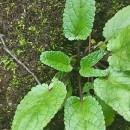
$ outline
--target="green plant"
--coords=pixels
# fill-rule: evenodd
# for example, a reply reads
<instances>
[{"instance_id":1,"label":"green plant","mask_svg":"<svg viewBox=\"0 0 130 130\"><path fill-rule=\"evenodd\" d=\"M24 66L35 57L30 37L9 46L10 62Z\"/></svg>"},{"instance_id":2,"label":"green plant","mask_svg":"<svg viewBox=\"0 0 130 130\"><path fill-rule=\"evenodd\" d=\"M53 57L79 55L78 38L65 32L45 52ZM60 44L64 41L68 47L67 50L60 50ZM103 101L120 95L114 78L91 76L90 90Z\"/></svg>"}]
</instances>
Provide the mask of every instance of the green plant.
<instances>
[{"instance_id":1,"label":"green plant","mask_svg":"<svg viewBox=\"0 0 130 130\"><path fill-rule=\"evenodd\" d=\"M65 37L71 40L86 40L89 35L88 55L84 57L81 55L80 46L80 42L77 42L77 56L71 56L76 58L70 58L62 52L58 51L47 51L42 53L40 57L41 62L59 71L52 80L51 85L44 84L40 84L32 89L19 104L16 111L12 125L12 130L42 130L47 124L54 116L60 108L61 109L64 105L65 115L64 113L65 130L104 130L106 126L110 125L114 121L115 110L121 115L128 121L130 121L130 59L129 61L130 53L130 45L129 47L130 39L130 6L128 6L119 11L114 17L107 22L102 35L106 38L105 42L99 42L97 45L94 41L94 47L101 49L91 50L91 34L94 19L95 11L95 0L66 0L65 10L63 16L63 25ZM77 74L77 78L78 82L80 98L72 95L72 89L70 83L70 79L71 73ZM99 69L96 65L106 54L110 55L108 59L109 65L107 69L103 70ZM88 81L84 86L83 93L82 90L81 76L87 77ZM90 93L89 89L94 89L94 94ZM87 94L82 95L85 91Z\"/></svg>"}]
</instances>

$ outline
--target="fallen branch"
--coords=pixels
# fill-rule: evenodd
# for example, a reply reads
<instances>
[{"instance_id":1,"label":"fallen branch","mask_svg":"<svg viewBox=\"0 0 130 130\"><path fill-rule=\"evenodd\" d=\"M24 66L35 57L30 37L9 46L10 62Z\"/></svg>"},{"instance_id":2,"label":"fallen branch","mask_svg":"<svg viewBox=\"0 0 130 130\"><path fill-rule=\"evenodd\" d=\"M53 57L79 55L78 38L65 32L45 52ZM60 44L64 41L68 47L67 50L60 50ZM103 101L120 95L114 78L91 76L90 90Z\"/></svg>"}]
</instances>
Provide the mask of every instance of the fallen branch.
<instances>
[{"instance_id":1,"label":"fallen branch","mask_svg":"<svg viewBox=\"0 0 130 130\"><path fill-rule=\"evenodd\" d=\"M3 46L3 48L14 60L24 68L26 69L26 71L32 75L38 84L42 84L40 82L34 73L23 63L15 56L13 55L6 45L3 39L3 35L1 33L0 35L0 39Z\"/></svg>"}]
</instances>

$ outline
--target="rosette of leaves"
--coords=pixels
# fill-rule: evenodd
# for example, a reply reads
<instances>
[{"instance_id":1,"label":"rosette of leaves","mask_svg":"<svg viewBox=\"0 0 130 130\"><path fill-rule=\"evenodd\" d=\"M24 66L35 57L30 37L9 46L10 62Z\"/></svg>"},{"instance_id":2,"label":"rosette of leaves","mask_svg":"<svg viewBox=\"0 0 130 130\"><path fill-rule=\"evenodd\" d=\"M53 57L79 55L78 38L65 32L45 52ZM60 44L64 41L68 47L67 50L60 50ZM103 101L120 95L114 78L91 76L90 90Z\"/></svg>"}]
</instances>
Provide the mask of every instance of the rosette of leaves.
<instances>
[{"instance_id":1,"label":"rosette of leaves","mask_svg":"<svg viewBox=\"0 0 130 130\"><path fill-rule=\"evenodd\" d=\"M105 130L107 126L111 124L114 120L115 115L115 111L121 115L128 121L130 121L130 44L130 5L117 12L115 16L107 22L103 30L103 35L106 39L104 44L108 42L107 46L107 50L97 50L80 59L80 65L79 70L79 74L84 77L96 77L93 83L94 87L94 95L85 95L82 99L78 97L71 96L72 93L68 96L64 83L55 78L51 81L53 82L49 85L45 84L39 85L32 89L23 99L18 106L16 111L12 125L12 130L42 130L58 111L63 104L65 109L64 119L65 129L68 130ZM63 25L65 37L71 40L86 40L92 30L95 12L95 0L66 0L66 2L63 17ZM46 51L41 54L40 59L42 63L51 67L61 72L65 72L66 73L60 76L58 72L58 77L62 80L67 73L72 71L73 67L71 64L71 59L67 55L62 52L58 51ZM110 56L109 56L108 60L109 66L107 70L101 70L94 67L108 52ZM84 88L88 91L89 88ZM79 93L82 95L82 92ZM66 101L66 97L68 98Z\"/></svg>"}]
</instances>

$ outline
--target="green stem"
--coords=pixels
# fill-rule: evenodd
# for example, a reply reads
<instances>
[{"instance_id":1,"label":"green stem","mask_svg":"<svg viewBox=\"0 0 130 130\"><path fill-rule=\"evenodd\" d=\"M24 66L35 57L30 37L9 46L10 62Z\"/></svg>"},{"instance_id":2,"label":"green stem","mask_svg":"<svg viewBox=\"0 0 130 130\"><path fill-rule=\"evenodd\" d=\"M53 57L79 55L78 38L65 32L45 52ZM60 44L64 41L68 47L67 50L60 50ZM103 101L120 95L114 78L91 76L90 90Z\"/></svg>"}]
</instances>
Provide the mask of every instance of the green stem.
<instances>
[{"instance_id":1,"label":"green stem","mask_svg":"<svg viewBox=\"0 0 130 130\"><path fill-rule=\"evenodd\" d=\"M80 96L80 100L81 100L81 102L83 102L82 86L81 86L81 78L78 71L78 87L79 87L79 96ZM79 67L80 66L80 43L79 42L77 43L77 62ZM79 70L78 70L79 71Z\"/></svg>"}]
</instances>

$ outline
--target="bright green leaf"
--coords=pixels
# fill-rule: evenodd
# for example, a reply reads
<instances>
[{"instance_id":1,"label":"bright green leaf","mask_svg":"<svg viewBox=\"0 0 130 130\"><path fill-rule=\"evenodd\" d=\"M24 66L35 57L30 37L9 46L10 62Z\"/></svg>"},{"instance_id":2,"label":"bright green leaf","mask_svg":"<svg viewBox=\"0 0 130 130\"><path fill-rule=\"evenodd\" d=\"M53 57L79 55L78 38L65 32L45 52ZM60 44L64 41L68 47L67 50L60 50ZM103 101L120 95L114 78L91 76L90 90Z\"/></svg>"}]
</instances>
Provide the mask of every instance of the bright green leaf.
<instances>
[{"instance_id":1,"label":"bright green leaf","mask_svg":"<svg viewBox=\"0 0 130 130\"><path fill-rule=\"evenodd\" d=\"M67 101L66 105L65 106L65 118L64 116L65 124L65 129L68 130L105 130L105 123L103 113L101 107L95 99L96 98L94 98L90 96L86 96L88 97L84 97L83 101L83 105L81 102L79 98L77 97L70 97Z\"/></svg>"},{"instance_id":2,"label":"bright green leaf","mask_svg":"<svg viewBox=\"0 0 130 130\"><path fill-rule=\"evenodd\" d=\"M95 69L91 67L92 68L87 68L87 67L83 69L82 70L81 68L79 72L81 76L86 77L103 77L109 74L109 70L103 70Z\"/></svg>"},{"instance_id":3,"label":"bright green leaf","mask_svg":"<svg viewBox=\"0 0 130 130\"><path fill-rule=\"evenodd\" d=\"M99 60L101 60L106 53L107 52L102 50L98 50L93 52L87 56L83 57L80 62L81 67L91 67L96 64Z\"/></svg>"},{"instance_id":4,"label":"bright green leaf","mask_svg":"<svg viewBox=\"0 0 130 130\"><path fill-rule=\"evenodd\" d=\"M130 25L130 6L128 6L124 8L115 14L115 16L108 21L105 26L103 30L104 30L103 32L103 36L105 37L107 41L114 36L115 36L115 34L119 33L122 29L129 25Z\"/></svg>"},{"instance_id":5,"label":"bright green leaf","mask_svg":"<svg viewBox=\"0 0 130 130\"><path fill-rule=\"evenodd\" d=\"M106 76L109 72L108 70L104 70L94 69L92 66L96 64L99 60L103 58L103 57L106 53L106 51L101 50L97 50L99 51L96 51L81 59L80 64L81 68L79 72L81 76L86 77L102 77Z\"/></svg>"},{"instance_id":6,"label":"bright green leaf","mask_svg":"<svg viewBox=\"0 0 130 130\"><path fill-rule=\"evenodd\" d=\"M110 39L108 44L107 47L109 51L112 51L112 56L110 56L108 60L109 64L114 70L119 71L129 71L130 69L130 26L129 26L125 28L119 33L118 34L115 38Z\"/></svg>"},{"instance_id":7,"label":"bright green leaf","mask_svg":"<svg viewBox=\"0 0 130 130\"><path fill-rule=\"evenodd\" d=\"M114 121L115 115L115 111L102 100L99 98L97 98L98 101L102 108L105 119L105 123L107 127L108 126L111 125Z\"/></svg>"},{"instance_id":8,"label":"bright green leaf","mask_svg":"<svg viewBox=\"0 0 130 130\"><path fill-rule=\"evenodd\" d=\"M95 0L66 0L66 1L63 17L63 25L65 37L69 39L70 40L83 40L87 39L87 38L89 35L92 29L94 20L95 12Z\"/></svg>"},{"instance_id":9,"label":"bright green leaf","mask_svg":"<svg viewBox=\"0 0 130 130\"><path fill-rule=\"evenodd\" d=\"M107 79L101 78L97 78L94 82L94 89L97 94L103 101L110 106L121 115L128 121L130 121L130 72L117 72L111 69L110 70L110 74L108 78Z\"/></svg>"},{"instance_id":10,"label":"bright green leaf","mask_svg":"<svg viewBox=\"0 0 130 130\"><path fill-rule=\"evenodd\" d=\"M54 116L60 107L64 100L66 96L66 88L64 84L62 82L55 79L52 82L49 86L46 84L39 85L33 88L32 89L24 98L20 103L17 108L12 125L12 130L43 130L43 129L47 124Z\"/></svg>"},{"instance_id":11,"label":"bright green leaf","mask_svg":"<svg viewBox=\"0 0 130 130\"><path fill-rule=\"evenodd\" d=\"M54 68L55 69L60 70L58 71L69 72L72 70L72 66L70 64L71 59L65 54L63 52L59 51L46 51L42 53L40 57L40 61L46 65L47 65Z\"/></svg>"},{"instance_id":12,"label":"bright green leaf","mask_svg":"<svg viewBox=\"0 0 130 130\"><path fill-rule=\"evenodd\" d=\"M96 45L102 50L106 50L106 46L108 46L102 41L101 41Z\"/></svg>"},{"instance_id":13,"label":"bright green leaf","mask_svg":"<svg viewBox=\"0 0 130 130\"><path fill-rule=\"evenodd\" d=\"M95 39L91 39L91 42L94 46L96 43Z\"/></svg>"}]
</instances>

